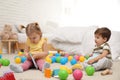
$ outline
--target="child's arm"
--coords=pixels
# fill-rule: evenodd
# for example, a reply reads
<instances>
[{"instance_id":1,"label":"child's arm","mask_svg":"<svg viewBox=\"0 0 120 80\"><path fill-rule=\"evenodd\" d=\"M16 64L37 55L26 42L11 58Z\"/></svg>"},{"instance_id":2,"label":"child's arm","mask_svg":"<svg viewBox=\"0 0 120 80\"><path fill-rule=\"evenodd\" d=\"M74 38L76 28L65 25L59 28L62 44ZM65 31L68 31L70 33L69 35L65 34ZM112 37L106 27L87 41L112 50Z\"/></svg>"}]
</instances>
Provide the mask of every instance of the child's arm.
<instances>
[{"instance_id":1,"label":"child's arm","mask_svg":"<svg viewBox=\"0 0 120 80\"><path fill-rule=\"evenodd\" d=\"M88 63L88 64L92 64L92 63L96 62L104 57L106 57L109 53L109 51L107 50L103 50L102 54L93 59L89 60Z\"/></svg>"},{"instance_id":2,"label":"child's arm","mask_svg":"<svg viewBox=\"0 0 120 80\"><path fill-rule=\"evenodd\" d=\"M24 54L25 57L26 55L27 59L31 60L31 58L29 54L28 54L30 47L29 49L29 45L28 47L26 43L25 47Z\"/></svg>"},{"instance_id":3,"label":"child's arm","mask_svg":"<svg viewBox=\"0 0 120 80\"><path fill-rule=\"evenodd\" d=\"M33 56L34 60L35 59L45 58L48 54L47 42L45 41L42 48L43 48L43 52L38 53L34 55Z\"/></svg>"}]
</instances>

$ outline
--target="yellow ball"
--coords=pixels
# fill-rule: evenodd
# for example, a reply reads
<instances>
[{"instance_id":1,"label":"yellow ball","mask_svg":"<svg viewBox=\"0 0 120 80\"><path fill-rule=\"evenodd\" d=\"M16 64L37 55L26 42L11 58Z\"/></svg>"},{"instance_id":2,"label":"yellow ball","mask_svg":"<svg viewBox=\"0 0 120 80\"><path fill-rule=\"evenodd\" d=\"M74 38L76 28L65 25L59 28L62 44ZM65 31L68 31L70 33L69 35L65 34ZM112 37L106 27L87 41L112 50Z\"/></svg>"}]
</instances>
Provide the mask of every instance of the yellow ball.
<instances>
[{"instance_id":1,"label":"yellow ball","mask_svg":"<svg viewBox=\"0 0 120 80\"><path fill-rule=\"evenodd\" d=\"M0 48L0 54L2 54L2 50Z\"/></svg>"},{"instance_id":2,"label":"yellow ball","mask_svg":"<svg viewBox=\"0 0 120 80\"><path fill-rule=\"evenodd\" d=\"M68 56L68 60L71 61L73 58L73 56Z\"/></svg>"},{"instance_id":3,"label":"yellow ball","mask_svg":"<svg viewBox=\"0 0 120 80\"><path fill-rule=\"evenodd\" d=\"M85 61L85 57L84 56L80 56L79 60L80 62L84 62Z\"/></svg>"},{"instance_id":4,"label":"yellow ball","mask_svg":"<svg viewBox=\"0 0 120 80\"><path fill-rule=\"evenodd\" d=\"M48 57L47 56L45 60L47 61L45 62L52 63L52 60Z\"/></svg>"},{"instance_id":5,"label":"yellow ball","mask_svg":"<svg viewBox=\"0 0 120 80\"><path fill-rule=\"evenodd\" d=\"M67 72L70 74L72 74L72 69L67 69Z\"/></svg>"},{"instance_id":6,"label":"yellow ball","mask_svg":"<svg viewBox=\"0 0 120 80\"><path fill-rule=\"evenodd\" d=\"M15 58L15 63L19 64L20 62L21 64L21 59L22 58L19 57Z\"/></svg>"},{"instance_id":7,"label":"yellow ball","mask_svg":"<svg viewBox=\"0 0 120 80\"><path fill-rule=\"evenodd\" d=\"M22 56L23 54L23 52L18 52L18 56Z\"/></svg>"},{"instance_id":8,"label":"yellow ball","mask_svg":"<svg viewBox=\"0 0 120 80\"><path fill-rule=\"evenodd\" d=\"M67 67L63 65L64 66L60 66L60 70L67 70Z\"/></svg>"}]
</instances>

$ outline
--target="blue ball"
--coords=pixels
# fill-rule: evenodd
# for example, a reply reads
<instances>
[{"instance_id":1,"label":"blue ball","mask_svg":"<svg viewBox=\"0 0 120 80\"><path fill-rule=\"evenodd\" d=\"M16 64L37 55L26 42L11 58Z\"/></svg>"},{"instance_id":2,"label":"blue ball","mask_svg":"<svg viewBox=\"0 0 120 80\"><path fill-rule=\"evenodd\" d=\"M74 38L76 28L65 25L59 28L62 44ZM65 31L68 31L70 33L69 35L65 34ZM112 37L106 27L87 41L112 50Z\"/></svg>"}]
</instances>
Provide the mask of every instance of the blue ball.
<instances>
[{"instance_id":1,"label":"blue ball","mask_svg":"<svg viewBox=\"0 0 120 80\"><path fill-rule=\"evenodd\" d=\"M68 61L68 58L66 57L64 57L67 64Z\"/></svg>"},{"instance_id":2,"label":"blue ball","mask_svg":"<svg viewBox=\"0 0 120 80\"><path fill-rule=\"evenodd\" d=\"M66 62L66 58L63 57L60 61L61 64L64 65L65 65L67 61Z\"/></svg>"},{"instance_id":3,"label":"blue ball","mask_svg":"<svg viewBox=\"0 0 120 80\"><path fill-rule=\"evenodd\" d=\"M21 62L23 63L28 59L24 56L21 57Z\"/></svg>"},{"instance_id":4,"label":"blue ball","mask_svg":"<svg viewBox=\"0 0 120 80\"><path fill-rule=\"evenodd\" d=\"M1 60L2 56L0 53L0 58Z\"/></svg>"},{"instance_id":5,"label":"blue ball","mask_svg":"<svg viewBox=\"0 0 120 80\"><path fill-rule=\"evenodd\" d=\"M56 57L52 57L51 59L53 64L54 63L56 62Z\"/></svg>"},{"instance_id":6,"label":"blue ball","mask_svg":"<svg viewBox=\"0 0 120 80\"><path fill-rule=\"evenodd\" d=\"M72 66L73 65L77 63L77 60L76 59L72 59L70 62Z\"/></svg>"},{"instance_id":7,"label":"blue ball","mask_svg":"<svg viewBox=\"0 0 120 80\"><path fill-rule=\"evenodd\" d=\"M56 58L57 57L61 55L58 53L55 54Z\"/></svg>"}]
</instances>

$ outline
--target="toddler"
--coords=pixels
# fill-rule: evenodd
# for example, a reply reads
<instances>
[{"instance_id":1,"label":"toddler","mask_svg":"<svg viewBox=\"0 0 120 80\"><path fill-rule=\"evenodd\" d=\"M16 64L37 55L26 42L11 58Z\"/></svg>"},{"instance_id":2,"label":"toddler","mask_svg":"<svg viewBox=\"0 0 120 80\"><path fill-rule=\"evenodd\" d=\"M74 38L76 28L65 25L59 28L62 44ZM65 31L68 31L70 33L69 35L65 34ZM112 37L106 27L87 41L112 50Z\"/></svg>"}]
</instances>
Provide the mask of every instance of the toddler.
<instances>
[{"instance_id":1,"label":"toddler","mask_svg":"<svg viewBox=\"0 0 120 80\"><path fill-rule=\"evenodd\" d=\"M50 64L45 62L44 58L45 60L45 58L48 54L47 44L47 40L46 39L42 37L42 33L38 23L31 23L27 25L26 30L27 37L28 37L26 42L26 46L24 51L25 55L27 58L27 59L24 63L20 65L12 64L10 65L10 69L17 73L20 73L29 69L34 66L34 65L29 54L27 53L31 53L31 54L35 61L40 71L44 71L45 68L49 68L50 66Z\"/></svg>"},{"instance_id":2,"label":"toddler","mask_svg":"<svg viewBox=\"0 0 120 80\"><path fill-rule=\"evenodd\" d=\"M84 62L84 66L85 68L90 65L94 67L96 71L103 69L109 69L113 66L112 65L111 53L109 44L106 42L110 39L111 33L111 32L108 28L104 27L100 28L98 28L94 33L95 38L95 42L96 44L94 50L93 48L93 53L89 55L90 57L89 59Z\"/></svg>"}]
</instances>

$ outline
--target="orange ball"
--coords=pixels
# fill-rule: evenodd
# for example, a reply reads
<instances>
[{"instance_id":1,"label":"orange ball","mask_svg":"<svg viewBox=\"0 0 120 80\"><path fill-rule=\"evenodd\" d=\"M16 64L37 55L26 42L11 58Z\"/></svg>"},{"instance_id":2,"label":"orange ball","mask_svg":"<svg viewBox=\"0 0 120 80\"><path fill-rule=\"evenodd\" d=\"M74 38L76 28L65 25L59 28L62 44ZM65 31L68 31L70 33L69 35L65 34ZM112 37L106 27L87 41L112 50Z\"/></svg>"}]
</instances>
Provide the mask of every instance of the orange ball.
<instances>
[{"instance_id":1,"label":"orange ball","mask_svg":"<svg viewBox=\"0 0 120 80\"><path fill-rule=\"evenodd\" d=\"M85 61L85 57L84 56L80 56L79 60L80 62L84 62Z\"/></svg>"}]
</instances>

